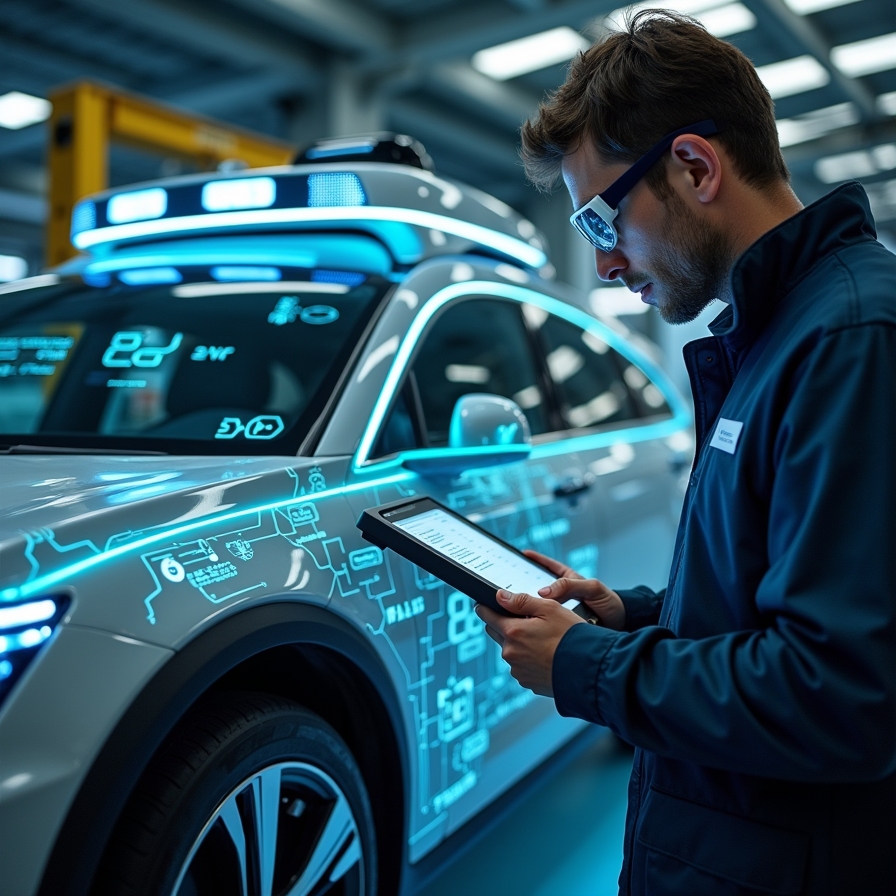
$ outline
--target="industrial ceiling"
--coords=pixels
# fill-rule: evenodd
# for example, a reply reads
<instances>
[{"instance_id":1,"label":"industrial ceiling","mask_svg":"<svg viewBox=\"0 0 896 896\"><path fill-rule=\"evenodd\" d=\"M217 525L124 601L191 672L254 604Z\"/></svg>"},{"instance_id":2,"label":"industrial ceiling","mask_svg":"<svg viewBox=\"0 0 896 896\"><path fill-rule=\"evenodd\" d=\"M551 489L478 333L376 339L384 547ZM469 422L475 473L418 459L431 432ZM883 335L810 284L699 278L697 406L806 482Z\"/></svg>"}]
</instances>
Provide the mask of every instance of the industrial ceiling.
<instances>
[{"instance_id":1,"label":"industrial ceiling","mask_svg":"<svg viewBox=\"0 0 896 896\"><path fill-rule=\"evenodd\" d=\"M13 91L44 98L57 85L83 78L96 79L301 145L319 137L388 129L411 134L424 142L440 171L491 192L539 220L545 201L525 184L517 153L519 125L565 77L565 60L503 81L485 74L473 64L474 53L500 44L567 25L590 40L601 34L618 3L597 0L177 0L0 0L0 97ZM838 181L858 177L867 187L880 225L891 245L896 227L896 5L890 0L728 0L679 0L673 7L700 17L709 28L741 48L760 69L776 100L781 135L796 190L805 202L814 200ZM31 260L38 256L46 207L45 124L0 129L0 252L20 250ZM183 163L116 147L111 154L110 180L113 186L186 171ZM552 203L557 221L565 216L568 199L558 196Z\"/></svg>"}]
</instances>

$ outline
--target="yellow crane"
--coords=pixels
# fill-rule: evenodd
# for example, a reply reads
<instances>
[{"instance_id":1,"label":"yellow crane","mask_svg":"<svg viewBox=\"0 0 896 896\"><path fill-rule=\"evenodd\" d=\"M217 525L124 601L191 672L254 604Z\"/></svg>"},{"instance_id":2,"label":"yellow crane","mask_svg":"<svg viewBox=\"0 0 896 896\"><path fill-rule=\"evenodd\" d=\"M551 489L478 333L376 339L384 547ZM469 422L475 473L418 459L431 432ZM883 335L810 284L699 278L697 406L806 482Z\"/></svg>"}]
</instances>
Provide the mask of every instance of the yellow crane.
<instances>
[{"instance_id":1,"label":"yellow crane","mask_svg":"<svg viewBox=\"0 0 896 896\"><path fill-rule=\"evenodd\" d=\"M53 110L49 125L49 208L46 242L46 262L51 265L58 264L77 254L70 241L70 223L72 210L77 200L108 187L108 154L110 142L115 141L144 150L191 160L203 170L214 170L223 161L236 160L252 168L288 164L296 151L288 144L95 82L82 81L61 87L50 94Z\"/></svg>"}]
</instances>

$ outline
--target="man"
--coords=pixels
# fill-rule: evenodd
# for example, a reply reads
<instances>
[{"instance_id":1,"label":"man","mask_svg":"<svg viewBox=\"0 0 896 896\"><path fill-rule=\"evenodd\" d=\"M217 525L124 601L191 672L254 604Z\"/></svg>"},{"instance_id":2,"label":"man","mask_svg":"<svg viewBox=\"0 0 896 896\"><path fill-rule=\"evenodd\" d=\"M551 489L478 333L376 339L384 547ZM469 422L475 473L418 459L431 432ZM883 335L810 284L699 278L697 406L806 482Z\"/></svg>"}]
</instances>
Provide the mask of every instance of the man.
<instances>
[{"instance_id":1,"label":"man","mask_svg":"<svg viewBox=\"0 0 896 896\"><path fill-rule=\"evenodd\" d=\"M521 684L555 699L559 712L605 725L636 746L619 890L627 895L832 894L878 896L896 893L896 283L896 258L878 243L865 194L858 184L846 184L804 210L791 190L776 136L772 102L746 57L687 18L650 10L576 58L565 83L523 128L523 155L529 177L543 188L561 174L573 201L575 227L595 245L599 277L624 282L671 323L690 321L716 296L729 304L707 336L684 349L694 394L698 446L666 590L615 591L533 552L560 578L539 596L497 593L514 618L477 608ZM573 597L584 599L601 624L588 625L557 602Z\"/></svg>"}]
</instances>

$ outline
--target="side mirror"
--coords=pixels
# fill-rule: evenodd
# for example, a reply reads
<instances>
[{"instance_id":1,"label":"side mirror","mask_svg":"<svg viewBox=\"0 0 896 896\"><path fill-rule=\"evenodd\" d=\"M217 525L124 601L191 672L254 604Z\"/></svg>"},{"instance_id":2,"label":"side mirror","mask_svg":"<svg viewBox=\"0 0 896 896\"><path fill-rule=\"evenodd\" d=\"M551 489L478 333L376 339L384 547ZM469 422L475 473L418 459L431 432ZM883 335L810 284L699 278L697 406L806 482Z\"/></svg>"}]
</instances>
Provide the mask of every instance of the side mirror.
<instances>
[{"instance_id":1,"label":"side mirror","mask_svg":"<svg viewBox=\"0 0 896 896\"><path fill-rule=\"evenodd\" d=\"M527 419L518 405L510 399L487 393L471 393L461 397L455 405L449 427L449 444L447 448L418 450L406 453L402 461L404 466L417 472L450 475L456 475L466 470L514 462L526 459L531 452L531 433Z\"/></svg>"},{"instance_id":2,"label":"side mirror","mask_svg":"<svg viewBox=\"0 0 896 896\"><path fill-rule=\"evenodd\" d=\"M531 444L531 433L527 418L517 404L511 400L497 395L485 393L471 393L461 397L454 406L449 428L449 448L472 448L485 446L506 447Z\"/></svg>"}]
</instances>

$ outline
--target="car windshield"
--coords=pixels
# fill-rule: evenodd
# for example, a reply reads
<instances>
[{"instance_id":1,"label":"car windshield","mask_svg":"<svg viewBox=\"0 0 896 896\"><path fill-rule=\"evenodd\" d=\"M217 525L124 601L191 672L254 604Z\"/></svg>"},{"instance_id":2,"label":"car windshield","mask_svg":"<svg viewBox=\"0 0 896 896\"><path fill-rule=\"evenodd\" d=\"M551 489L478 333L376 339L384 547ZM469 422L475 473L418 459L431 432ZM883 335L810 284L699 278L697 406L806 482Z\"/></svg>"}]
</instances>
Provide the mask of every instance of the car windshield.
<instances>
[{"instance_id":1,"label":"car windshield","mask_svg":"<svg viewBox=\"0 0 896 896\"><path fill-rule=\"evenodd\" d=\"M25 445L80 449L144 450L191 454L295 454L313 422L321 413L374 309L392 285L385 278L360 272L278 267L279 281L227 279L220 267L212 272L207 268L153 268L124 272L93 287L77 276L53 284L0 295L0 445L7 449ZM252 276L244 269L229 276Z\"/></svg>"}]
</instances>

